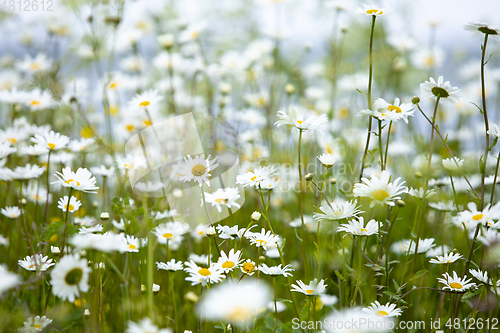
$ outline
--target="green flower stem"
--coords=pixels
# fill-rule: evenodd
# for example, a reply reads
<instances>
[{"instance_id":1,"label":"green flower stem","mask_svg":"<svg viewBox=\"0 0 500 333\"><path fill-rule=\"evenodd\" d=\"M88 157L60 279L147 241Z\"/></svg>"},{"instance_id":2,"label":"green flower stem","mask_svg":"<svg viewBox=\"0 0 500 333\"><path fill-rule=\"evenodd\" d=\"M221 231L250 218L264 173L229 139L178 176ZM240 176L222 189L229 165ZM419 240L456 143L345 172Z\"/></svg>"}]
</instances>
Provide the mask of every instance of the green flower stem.
<instances>
[{"instance_id":1,"label":"green flower stem","mask_svg":"<svg viewBox=\"0 0 500 333\"><path fill-rule=\"evenodd\" d=\"M66 244L67 233L67 229L69 212L69 203L71 199L71 194L73 189L74 188L70 187L68 197L68 206L66 207L66 211L63 236L63 241L62 246L60 250L59 261L63 255Z\"/></svg>"},{"instance_id":2,"label":"green flower stem","mask_svg":"<svg viewBox=\"0 0 500 333\"><path fill-rule=\"evenodd\" d=\"M489 128L489 124L486 106L486 98L484 73L485 59L486 48L489 34L485 33L484 42L482 46L481 67L481 89L483 113L485 126L485 147L483 165L480 171L482 175L481 186L481 200L480 209L482 210L484 206L485 186L485 177L487 161L489 149L489 133L488 135Z\"/></svg>"},{"instance_id":3,"label":"green flower stem","mask_svg":"<svg viewBox=\"0 0 500 333\"><path fill-rule=\"evenodd\" d=\"M490 205L494 205L493 204L494 197L496 184L498 177L498 172L500 164L500 151L497 157L497 160L495 172L494 181L492 185L492 191L490 199Z\"/></svg>"},{"instance_id":4,"label":"green flower stem","mask_svg":"<svg viewBox=\"0 0 500 333\"><path fill-rule=\"evenodd\" d=\"M384 171L387 167L388 151L390 138L392 126L393 122L391 121L390 121L387 135L387 139L385 153L383 169Z\"/></svg>"},{"instance_id":5,"label":"green flower stem","mask_svg":"<svg viewBox=\"0 0 500 333\"><path fill-rule=\"evenodd\" d=\"M46 225L46 221L48 208L49 201L50 185L49 179L50 159L52 150L49 150L48 154L46 176L46 190L47 188L46 201L44 211L44 217L42 223L44 227Z\"/></svg>"},{"instance_id":6,"label":"green flower stem","mask_svg":"<svg viewBox=\"0 0 500 333\"><path fill-rule=\"evenodd\" d=\"M379 118L378 123L378 138L380 157L380 162L382 172L384 169L385 171L384 164L384 155L383 151L382 132L382 122Z\"/></svg>"}]
</instances>

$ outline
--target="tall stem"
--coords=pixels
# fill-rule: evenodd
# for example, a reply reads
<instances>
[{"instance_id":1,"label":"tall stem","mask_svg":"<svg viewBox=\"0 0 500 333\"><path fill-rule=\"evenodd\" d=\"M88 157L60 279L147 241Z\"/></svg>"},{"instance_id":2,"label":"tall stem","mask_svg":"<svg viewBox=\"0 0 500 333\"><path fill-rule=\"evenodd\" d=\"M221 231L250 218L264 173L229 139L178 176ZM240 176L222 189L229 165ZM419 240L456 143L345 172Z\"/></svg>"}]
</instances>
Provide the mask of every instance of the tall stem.
<instances>
[{"instance_id":1,"label":"tall stem","mask_svg":"<svg viewBox=\"0 0 500 333\"><path fill-rule=\"evenodd\" d=\"M369 73L368 94L367 92L368 100L368 109L371 109L372 105L371 100L372 80L373 74L373 40L376 17L375 15L372 15L371 31L370 35L369 50ZM365 159L369 146L370 139L371 135L372 121L372 116L369 117L367 138L365 148L362 157L362 162L359 179L361 179L363 175L363 171L365 166Z\"/></svg>"},{"instance_id":2,"label":"tall stem","mask_svg":"<svg viewBox=\"0 0 500 333\"><path fill-rule=\"evenodd\" d=\"M482 177L481 184L481 200L480 209L482 210L484 206L485 186L485 177L487 161L488 154L489 148L489 136L488 132L489 130L489 126L486 105L485 81L484 76L485 56L487 43L489 34L485 34L484 43L482 47L481 66L481 85L482 103L483 111L485 126L485 148L483 164L481 172Z\"/></svg>"},{"instance_id":3,"label":"tall stem","mask_svg":"<svg viewBox=\"0 0 500 333\"><path fill-rule=\"evenodd\" d=\"M52 150L49 150L47 164L46 186L47 192L46 196L46 200L44 212L44 218L42 222L44 227L46 225L47 209L48 211L49 197L50 188L49 177L50 159L50 158Z\"/></svg>"}]
</instances>

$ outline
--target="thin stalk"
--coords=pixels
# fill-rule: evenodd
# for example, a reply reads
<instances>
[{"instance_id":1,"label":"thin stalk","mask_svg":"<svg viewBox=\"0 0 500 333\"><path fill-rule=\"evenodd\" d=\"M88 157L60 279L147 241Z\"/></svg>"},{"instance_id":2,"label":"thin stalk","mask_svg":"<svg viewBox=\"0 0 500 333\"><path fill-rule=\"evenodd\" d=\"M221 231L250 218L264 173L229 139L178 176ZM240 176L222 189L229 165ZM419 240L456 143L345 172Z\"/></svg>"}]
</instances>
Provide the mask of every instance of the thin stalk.
<instances>
[{"instance_id":1,"label":"thin stalk","mask_svg":"<svg viewBox=\"0 0 500 333\"><path fill-rule=\"evenodd\" d=\"M484 159L482 168L481 172L482 176L481 185L481 200L480 209L482 210L484 206L485 186L485 177L487 161L488 154L489 148L489 133L488 135L489 127L489 123L487 113L486 104L485 81L484 76L485 56L487 43L489 34L485 34L484 42L482 46L481 67L481 87L482 103L485 126L485 146Z\"/></svg>"}]
</instances>

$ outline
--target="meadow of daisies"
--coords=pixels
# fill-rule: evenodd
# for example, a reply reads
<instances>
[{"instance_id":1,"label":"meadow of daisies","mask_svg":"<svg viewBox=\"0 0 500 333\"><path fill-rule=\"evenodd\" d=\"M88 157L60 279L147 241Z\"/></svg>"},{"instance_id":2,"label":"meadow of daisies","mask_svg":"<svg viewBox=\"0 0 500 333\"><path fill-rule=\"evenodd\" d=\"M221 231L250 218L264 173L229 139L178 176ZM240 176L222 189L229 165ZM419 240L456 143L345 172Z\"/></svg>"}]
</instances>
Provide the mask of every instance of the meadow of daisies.
<instances>
[{"instance_id":1,"label":"meadow of daisies","mask_svg":"<svg viewBox=\"0 0 500 333\"><path fill-rule=\"evenodd\" d=\"M206 19L186 19L178 10L179 1L157 1L150 7L138 1L78 1L58 2L58 15L47 15L6 39L0 59L0 332L280 332L437 332L494 332L500 329L500 205L496 188L500 163L498 115L500 104L499 29L484 22L462 22L477 47L456 58L438 44L439 21L422 28L426 42L386 27L398 10L354 1L318 1L318 8L329 23L319 52L313 44L287 43L295 38L280 28L281 17L293 1L239 1L228 10L207 13ZM265 5L277 22L270 31L261 31L253 7ZM10 32L22 13L3 7L0 22ZM353 18L348 25L340 24L342 18Z\"/></svg>"}]
</instances>

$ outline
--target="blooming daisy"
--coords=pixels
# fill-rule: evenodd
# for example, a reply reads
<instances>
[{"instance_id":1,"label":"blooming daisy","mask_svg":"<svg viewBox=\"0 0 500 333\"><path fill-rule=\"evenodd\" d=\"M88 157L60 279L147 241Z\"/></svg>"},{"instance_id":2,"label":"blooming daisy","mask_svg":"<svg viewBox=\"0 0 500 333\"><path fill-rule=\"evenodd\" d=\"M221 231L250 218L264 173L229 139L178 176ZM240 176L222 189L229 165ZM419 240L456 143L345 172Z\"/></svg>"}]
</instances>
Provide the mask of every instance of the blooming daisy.
<instances>
[{"instance_id":1,"label":"blooming daisy","mask_svg":"<svg viewBox=\"0 0 500 333\"><path fill-rule=\"evenodd\" d=\"M66 187L70 187L74 189L89 193L97 193L96 191L99 187L95 186L96 182L96 178L92 176L91 172L85 168L78 168L76 173L72 171L70 167L62 168L62 173L56 171L56 176L59 180L62 186Z\"/></svg>"},{"instance_id":2,"label":"blooming daisy","mask_svg":"<svg viewBox=\"0 0 500 333\"><path fill-rule=\"evenodd\" d=\"M17 151L17 149L16 147L12 147L10 142L0 142L0 159L4 158Z\"/></svg>"},{"instance_id":3,"label":"blooming daisy","mask_svg":"<svg viewBox=\"0 0 500 333\"><path fill-rule=\"evenodd\" d=\"M127 327L125 331L125 333L172 333L172 329L159 329L158 326L154 325L151 319L146 317L141 320L137 323L130 321L127 323Z\"/></svg>"},{"instance_id":4,"label":"blooming daisy","mask_svg":"<svg viewBox=\"0 0 500 333\"><path fill-rule=\"evenodd\" d=\"M14 219L20 216L21 215L21 211L18 206L13 206L11 207L7 207L3 208L0 210L3 215L9 218Z\"/></svg>"},{"instance_id":5,"label":"blooming daisy","mask_svg":"<svg viewBox=\"0 0 500 333\"><path fill-rule=\"evenodd\" d=\"M396 304L392 304L388 303L386 305L382 305L377 301L371 303L368 307L364 308L363 307L363 311L368 313L372 313L380 317L397 317L401 315L402 314L402 310L398 308L396 308Z\"/></svg>"},{"instance_id":6,"label":"blooming daisy","mask_svg":"<svg viewBox=\"0 0 500 333\"><path fill-rule=\"evenodd\" d=\"M205 160L205 154L195 156L193 159L190 155L184 158L184 161L174 167L174 174L178 176L183 182L187 182L194 181L198 182L201 188L203 182L210 186L208 177L211 176L210 171L212 171L219 166L218 158L216 157L210 161L210 154Z\"/></svg>"},{"instance_id":7,"label":"blooming daisy","mask_svg":"<svg viewBox=\"0 0 500 333\"><path fill-rule=\"evenodd\" d=\"M199 240L202 238L208 236L206 235L207 229L207 225L203 224L198 224L195 228L194 230L190 231L190 235L196 240L198 241Z\"/></svg>"},{"instance_id":8,"label":"blooming daisy","mask_svg":"<svg viewBox=\"0 0 500 333\"><path fill-rule=\"evenodd\" d=\"M81 206L81 201L77 200L77 198L73 196L70 197L72 198L68 200L68 196L63 196L65 197L60 198L58 202L58 208L62 210L64 212L68 211L72 213L78 210Z\"/></svg>"},{"instance_id":9,"label":"blooming daisy","mask_svg":"<svg viewBox=\"0 0 500 333\"><path fill-rule=\"evenodd\" d=\"M449 201L429 202L429 206L437 210L444 211L450 211L454 209L455 208L455 204L454 202L450 200L451 201Z\"/></svg>"},{"instance_id":10,"label":"blooming daisy","mask_svg":"<svg viewBox=\"0 0 500 333\"><path fill-rule=\"evenodd\" d=\"M6 266L2 265L0 265L0 295L5 291L12 288L18 284L20 280L20 276L9 271L8 271Z\"/></svg>"},{"instance_id":11,"label":"blooming daisy","mask_svg":"<svg viewBox=\"0 0 500 333\"><path fill-rule=\"evenodd\" d=\"M292 275L291 271L295 271L294 270L291 265L286 265L286 266L282 268L282 263L277 266L272 266L270 267L263 263L257 268L258 270L267 275L275 276L280 275L285 276L283 277L291 276L293 276Z\"/></svg>"},{"instance_id":12,"label":"blooming daisy","mask_svg":"<svg viewBox=\"0 0 500 333\"><path fill-rule=\"evenodd\" d=\"M495 36L500 34L500 29L497 28L490 25L486 23L480 22L471 22L464 26L464 29L473 32L472 36L476 36L482 34L486 34Z\"/></svg>"},{"instance_id":13,"label":"blooming daisy","mask_svg":"<svg viewBox=\"0 0 500 333\"><path fill-rule=\"evenodd\" d=\"M176 271L183 270L184 268L182 261L176 261L175 259L171 259L171 260L165 263L163 262L156 262L157 268L159 270Z\"/></svg>"},{"instance_id":14,"label":"blooming daisy","mask_svg":"<svg viewBox=\"0 0 500 333\"><path fill-rule=\"evenodd\" d=\"M392 104L388 102L381 98L378 98L374 103L374 107L377 111L381 112L390 113L395 116L396 120L403 119L408 124L408 117L414 115L415 105L408 103L401 103L400 99L396 98Z\"/></svg>"},{"instance_id":15,"label":"blooming daisy","mask_svg":"<svg viewBox=\"0 0 500 333\"><path fill-rule=\"evenodd\" d=\"M303 282L301 280L297 280L297 285L292 283L291 287L292 287L291 291L301 292L307 296L314 296L324 294L327 285L324 284L324 279L320 280L320 282L315 278L314 280L310 281L311 282L307 285Z\"/></svg>"},{"instance_id":16,"label":"blooming daisy","mask_svg":"<svg viewBox=\"0 0 500 333\"><path fill-rule=\"evenodd\" d=\"M454 171L458 170L458 168L463 166L464 160L459 158L456 158L458 165L456 164L454 159L450 158L448 158L442 160L442 164L445 169L449 171Z\"/></svg>"},{"instance_id":17,"label":"blooming daisy","mask_svg":"<svg viewBox=\"0 0 500 333\"><path fill-rule=\"evenodd\" d=\"M318 156L317 157L320 162L327 168L329 168L333 166L335 164L336 160L335 156L333 154L327 153L323 153L322 155Z\"/></svg>"},{"instance_id":18,"label":"blooming daisy","mask_svg":"<svg viewBox=\"0 0 500 333\"><path fill-rule=\"evenodd\" d=\"M266 167L260 167L246 173L242 175L237 175L236 180L236 184L240 184L244 186L244 187L249 186L254 186L258 189L262 182L267 179L274 175L276 169L270 165Z\"/></svg>"},{"instance_id":19,"label":"blooming daisy","mask_svg":"<svg viewBox=\"0 0 500 333\"><path fill-rule=\"evenodd\" d=\"M186 261L184 270L191 275L186 277L186 281L190 281L192 286L196 285L201 283L204 287L208 283L212 284L214 283L218 283L225 278L224 271L220 266L213 262L210 267L206 268L198 266L194 261Z\"/></svg>"},{"instance_id":20,"label":"blooming daisy","mask_svg":"<svg viewBox=\"0 0 500 333\"><path fill-rule=\"evenodd\" d=\"M0 247L1 245L8 246L9 244L9 240L4 237L4 236L0 234Z\"/></svg>"},{"instance_id":21,"label":"blooming daisy","mask_svg":"<svg viewBox=\"0 0 500 333\"><path fill-rule=\"evenodd\" d=\"M24 94L25 99L24 100L24 104L28 106L31 111L37 111L49 108L54 107L56 104L50 92L46 90L44 91L38 88L35 89Z\"/></svg>"},{"instance_id":22,"label":"blooming daisy","mask_svg":"<svg viewBox=\"0 0 500 333\"><path fill-rule=\"evenodd\" d=\"M52 323L52 319L50 319L45 316L39 317L41 316L37 316L35 317L30 317L23 323L24 325L25 326L20 329L21 332L34 332L41 331L50 324Z\"/></svg>"},{"instance_id":23,"label":"blooming daisy","mask_svg":"<svg viewBox=\"0 0 500 333\"><path fill-rule=\"evenodd\" d=\"M458 253L454 254L453 252L449 253L446 253L442 256L436 256L436 259L432 258L429 262L431 263L438 264L447 264L452 263L456 261L461 258L462 258L462 255Z\"/></svg>"},{"instance_id":24,"label":"blooming daisy","mask_svg":"<svg viewBox=\"0 0 500 333\"><path fill-rule=\"evenodd\" d=\"M156 108L161 100L163 100L163 97L159 95L157 90L153 89L152 89L139 94L138 94L129 102L129 106L134 109L138 109L139 110L147 108L149 109L152 108L152 109Z\"/></svg>"},{"instance_id":25,"label":"blooming daisy","mask_svg":"<svg viewBox=\"0 0 500 333\"><path fill-rule=\"evenodd\" d=\"M133 236L127 235L121 239L123 239L123 244L126 252L139 252L139 248L141 247L140 243L140 239Z\"/></svg>"},{"instance_id":26,"label":"blooming daisy","mask_svg":"<svg viewBox=\"0 0 500 333\"><path fill-rule=\"evenodd\" d=\"M31 142L35 143L35 144L50 150L56 150L61 149L66 147L70 140L68 137L57 132L52 131L42 134L36 134L31 138Z\"/></svg>"},{"instance_id":27,"label":"blooming daisy","mask_svg":"<svg viewBox=\"0 0 500 333\"><path fill-rule=\"evenodd\" d=\"M356 14L362 14L370 16L381 16L386 14L391 11L384 8L381 8L377 6L372 4L370 5L363 4L363 8L357 8L355 11Z\"/></svg>"},{"instance_id":28,"label":"blooming daisy","mask_svg":"<svg viewBox=\"0 0 500 333\"><path fill-rule=\"evenodd\" d=\"M368 222L365 227L363 217L359 217L359 221L354 219L348 222L348 224L342 224L337 228L337 232L343 231L353 235L360 236L368 236L379 233L379 223L373 219ZM380 221L380 226L384 225Z\"/></svg>"},{"instance_id":29,"label":"blooming daisy","mask_svg":"<svg viewBox=\"0 0 500 333\"><path fill-rule=\"evenodd\" d=\"M233 207L240 208L240 205L236 201L241 197L239 193L239 189L235 187L236 188L227 187L229 188L221 188L212 193L205 192L205 199L207 203L212 205L216 207L219 212L222 212L222 205L226 206L230 209ZM203 205L203 199L201 199L201 205Z\"/></svg>"},{"instance_id":30,"label":"blooming daisy","mask_svg":"<svg viewBox=\"0 0 500 333\"><path fill-rule=\"evenodd\" d=\"M262 190L272 190L277 187L280 183L280 179L276 176L272 176L264 179L260 182L260 186Z\"/></svg>"},{"instance_id":31,"label":"blooming daisy","mask_svg":"<svg viewBox=\"0 0 500 333\"><path fill-rule=\"evenodd\" d=\"M391 174L385 170L380 173L380 178L374 175L373 174L370 180L364 177L362 179L362 183L358 183L354 185L353 194L358 197L367 197L371 199L370 208L372 208L376 205L382 205L386 204L391 206L395 205L394 201L401 198L399 195L407 192L407 188L403 185L404 181L400 183L401 177L397 178L394 182L390 182Z\"/></svg>"},{"instance_id":32,"label":"blooming daisy","mask_svg":"<svg viewBox=\"0 0 500 333\"><path fill-rule=\"evenodd\" d=\"M87 292L89 289L89 274L92 269L88 267L86 259L80 259L80 255L76 254L74 255L65 255L54 267L51 272L51 278L50 282L52 286L52 291L54 295L70 302L74 302L76 298L80 296L80 292Z\"/></svg>"},{"instance_id":33,"label":"blooming daisy","mask_svg":"<svg viewBox=\"0 0 500 333\"><path fill-rule=\"evenodd\" d=\"M423 188L419 188L418 190L413 188L411 188L408 190L408 194L414 197L422 199L423 198L425 193ZM432 189L428 190L425 196L427 198L428 198L436 194L436 190Z\"/></svg>"},{"instance_id":34,"label":"blooming daisy","mask_svg":"<svg viewBox=\"0 0 500 333\"><path fill-rule=\"evenodd\" d=\"M53 264L53 259L48 259L48 255L44 257L42 254L36 254L32 256L28 256L23 260L18 260L18 264L25 269L31 271L45 271L50 267L56 264L54 262Z\"/></svg>"},{"instance_id":35,"label":"blooming daisy","mask_svg":"<svg viewBox=\"0 0 500 333\"><path fill-rule=\"evenodd\" d=\"M318 209L324 214L318 213L314 213L313 216L315 220L320 221L326 220L329 221L335 221L354 217L364 212L359 210L359 206L357 206L357 200L353 200L351 201L336 201L330 204L331 205L322 206Z\"/></svg>"},{"instance_id":36,"label":"blooming daisy","mask_svg":"<svg viewBox=\"0 0 500 333\"><path fill-rule=\"evenodd\" d=\"M426 81L425 83L420 84L421 89L424 94L424 97L431 98L435 100L439 98L442 100L446 100L455 104L457 95L461 90L456 87L452 87L449 81L444 82L443 76L439 76L437 83L431 76L430 81Z\"/></svg>"},{"instance_id":37,"label":"blooming daisy","mask_svg":"<svg viewBox=\"0 0 500 333\"><path fill-rule=\"evenodd\" d=\"M252 245L255 244L257 248L258 247L263 247L264 250L268 251L269 249L276 248L278 245L279 236L275 235L272 235L270 229L266 232L264 228L262 228L260 233L253 233L253 232L249 235L245 235L246 238L250 240Z\"/></svg>"},{"instance_id":38,"label":"blooming daisy","mask_svg":"<svg viewBox=\"0 0 500 333\"><path fill-rule=\"evenodd\" d=\"M32 165L28 163L24 167L18 166L12 171L12 178L21 180L22 179L26 180L29 179L33 179L37 178L43 174L45 172L46 168L45 166L41 167L37 165Z\"/></svg>"},{"instance_id":39,"label":"blooming daisy","mask_svg":"<svg viewBox=\"0 0 500 333\"><path fill-rule=\"evenodd\" d=\"M446 272L447 273L445 273L441 275L445 278L438 278L439 282L445 285L446 286L442 289L454 291L463 291L475 286L477 285L474 283L468 283L473 279L467 279L467 277L461 278L460 279L455 271L453 271L453 277Z\"/></svg>"},{"instance_id":40,"label":"blooming daisy","mask_svg":"<svg viewBox=\"0 0 500 333\"><path fill-rule=\"evenodd\" d=\"M282 111L278 111L278 121L274 124L278 127L282 125L290 125L294 126L300 130L314 130L324 124L328 122L328 117L324 114L320 116L312 115L304 119L304 115L300 114L297 108L292 107L289 114ZM293 114L299 114L295 116Z\"/></svg>"},{"instance_id":41,"label":"blooming daisy","mask_svg":"<svg viewBox=\"0 0 500 333\"><path fill-rule=\"evenodd\" d=\"M240 266L241 271L245 274L249 275L250 276L254 274L257 270L259 270L256 265L251 259L247 259L247 260L243 262Z\"/></svg>"},{"instance_id":42,"label":"blooming daisy","mask_svg":"<svg viewBox=\"0 0 500 333\"><path fill-rule=\"evenodd\" d=\"M167 244L172 245L181 243L183 239L183 235L189 231L189 226L188 224L176 221L174 222L168 222L160 225L153 229L153 233L157 236L159 244Z\"/></svg>"},{"instance_id":43,"label":"blooming daisy","mask_svg":"<svg viewBox=\"0 0 500 333\"><path fill-rule=\"evenodd\" d=\"M272 292L266 284L258 280L250 279L237 282L232 282L226 283L210 288L205 296L200 302L197 309L201 316L209 320L220 321L237 325L243 328L252 323L256 317L263 313L263 310L271 299Z\"/></svg>"},{"instance_id":44,"label":"blooming daisy","mask_svg":"<svg viewBox=\"0 0 500 333\"><path fill-rule=\"evenodd\" d=\"M419 239L418 242L418 253L423 253L436 246L436 244L434 244L434 238L427 238L425 239ZM416 243L412 240L409 252L410 254L414 254L415 252L416 247Z\"/></svg>"},{"instance_id":45,"label":"blooming daisy","mask_svg":"<svg viewBox=\"0 0 500 333\"><path fill-rule=\"evenodd\" d=\"M223 269L225 273L227 273L238 267L242 260L241 257L241 251L239 250L235 252L232 248L227 256L223 250L221 250L220 256L217 262L217 266L218 265Z\"/></svg>"},{"instance_id":46,"label":"blooming daisy","mask_svg":"<svg viewBox=\"0 0 500 333\"><path fill-rule=\"evenodd\" d=\"M473 276L475 278L481 282L486 283L484 284L492 285L492 280L488 278L488 273L489 272L485 271L484 272L479 269L477 270L473 269L469 269L469 271Z\"/></svg>"}]
</instances>

